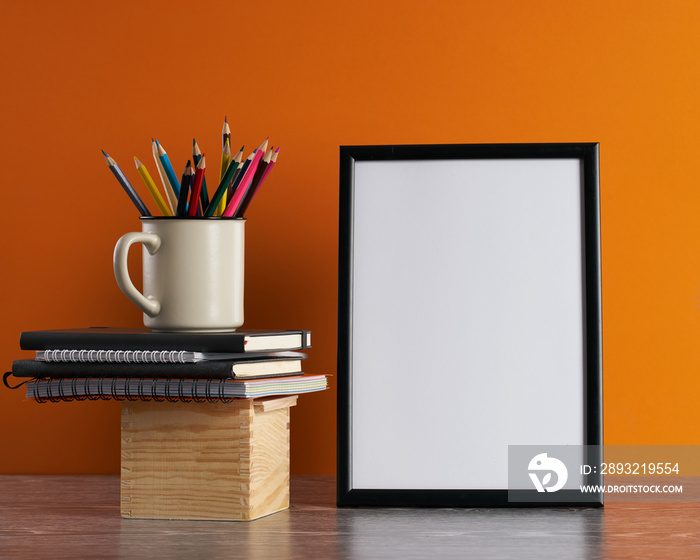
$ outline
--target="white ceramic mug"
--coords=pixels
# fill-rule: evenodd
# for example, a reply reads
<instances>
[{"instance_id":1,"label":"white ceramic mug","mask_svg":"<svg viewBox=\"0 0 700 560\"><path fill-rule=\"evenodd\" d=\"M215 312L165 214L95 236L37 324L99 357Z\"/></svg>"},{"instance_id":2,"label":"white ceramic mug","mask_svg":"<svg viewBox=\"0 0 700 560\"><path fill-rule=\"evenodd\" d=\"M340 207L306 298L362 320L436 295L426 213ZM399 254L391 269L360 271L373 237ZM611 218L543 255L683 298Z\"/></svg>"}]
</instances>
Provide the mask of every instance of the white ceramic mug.
<instances>
[{"instance_id":1,"label":"white ceramic mug","mask_svg":"<svg viewBox=\"0 0 700 560\"><path fill-rule=\"evenodd\" d=\"M231 331L243 325L244 281L244 219L191 217L184 218L164 217L141 217L142 231L124 234L115 245L113 260L114 272L117 283L126 296L144 312L144 326L157 331L181 331L210 332ZM130 278L127 263L129 249L133 243L143 243L143 293L139 292Z\"/></svg>"}]
</instances>

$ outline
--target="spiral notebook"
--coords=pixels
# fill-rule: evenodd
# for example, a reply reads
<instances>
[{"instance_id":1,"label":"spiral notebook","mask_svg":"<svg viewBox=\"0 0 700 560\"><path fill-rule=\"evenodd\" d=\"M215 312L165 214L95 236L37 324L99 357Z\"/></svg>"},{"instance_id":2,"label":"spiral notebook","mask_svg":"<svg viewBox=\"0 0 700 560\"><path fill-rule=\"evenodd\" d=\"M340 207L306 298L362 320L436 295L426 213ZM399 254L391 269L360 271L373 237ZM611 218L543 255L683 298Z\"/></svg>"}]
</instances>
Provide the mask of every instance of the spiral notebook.
<instances>
[{"instance_id":1,"label":"spiral notebook","mask_svg":"<svg viewBox=\"0 0 700 560\"><path fill-rule=\"evenodd\" d=\"M116 350L96 349L90 350L57 349L53 350L36 350L36 360L44 362L73 363L136 363L151 364L196 363L204 361L250 361L268 359L296 358L303 359L307 357L304 353L291 351L283 352L221 353L167 350Z\"/></svg>"},{"instance_id":2,"label":"spiral notebook","mask_svg":"<svg viewBox=\"0 0 700 560\"><path fill-rule=\"evenodd\" d=\"M327 379L325 375L302 375L296 376L251 380L217 379L101 378L79 378L37 379L29 381L26 386L26 397L41 402L54 402L71 400L100 399L131 400L165 400L174 401L191 400L203 402L223 401L238 398L253 398L266 396L299 394L320 391L327 388Z\"/></svg>"},{"instance_id":3,"label":"spiral notebook","mask_svg":"<svg viewBox=\"0 0 700 560\"><path fill-rule=\"evenodd\" d=\"M193 378L260 377L298 374L302 373L302 360L307 356L295 353L289 356L268 356L252 359L217 360L183 363L105 362L51 362L36 360L13 360L11 375L18 378L59 378L88 377L140 377Z\"/></svg>"}]
</instances>

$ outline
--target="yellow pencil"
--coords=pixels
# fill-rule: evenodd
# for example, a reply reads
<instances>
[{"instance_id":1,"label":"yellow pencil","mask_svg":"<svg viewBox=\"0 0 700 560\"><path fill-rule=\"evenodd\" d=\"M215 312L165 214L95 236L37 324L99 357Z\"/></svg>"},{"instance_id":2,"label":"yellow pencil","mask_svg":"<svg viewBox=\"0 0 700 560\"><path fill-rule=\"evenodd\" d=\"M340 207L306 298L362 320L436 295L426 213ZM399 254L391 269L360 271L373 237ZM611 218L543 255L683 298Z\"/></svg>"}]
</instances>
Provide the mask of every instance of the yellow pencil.
<instances>
[{"instance_id":1,"label":"yellow pencil","mask_svg":"<svg viewBox=\"0 0 700 560\"><path fill-rule=\"evenodd\" d=\"M231 151L229 139L225 138L224 145L222 154L219 183L223 177L231 161ZM223 196L221 200L218 205L216 215L221 215L225 211L228 201L226 196Z\"/></svg>"},{"instance_id":2,"label":"yellow pencil","mask_svg":"<svg viewBox=\"0 0 700 560\"><path fill-rule=\"evenodd\" d=\"M147 169L136 157L134 157L136 168L146 186L161 212L165 216L171 216L173 215L154 182Z\"/></svg>"},{"instance_id":3,"label":"yellow pencil","mask_svg":"<svg viewBox=\"0 0 700 560\"><path fill-rule=\"evenodd\" d=\"M171 211L171 215L175 215L177 207L177 200L175 197L174 191L171 186L168 179L159 157L158 149L156 141L152 138L152 149L153 155L158 171Z\"/></svg>"},{"instance_id":4,"label":"yellow pencil","mask_svg":"<svg viewBox=\"0 0 700 560\"><path fill-rule=\"evenodd\" d=\"M224 123L222 131L222 151L225 147L227 140L230 144L231 134L230 128L227 121L227 117L225 115Z\"/></svg>"}]
</instances>

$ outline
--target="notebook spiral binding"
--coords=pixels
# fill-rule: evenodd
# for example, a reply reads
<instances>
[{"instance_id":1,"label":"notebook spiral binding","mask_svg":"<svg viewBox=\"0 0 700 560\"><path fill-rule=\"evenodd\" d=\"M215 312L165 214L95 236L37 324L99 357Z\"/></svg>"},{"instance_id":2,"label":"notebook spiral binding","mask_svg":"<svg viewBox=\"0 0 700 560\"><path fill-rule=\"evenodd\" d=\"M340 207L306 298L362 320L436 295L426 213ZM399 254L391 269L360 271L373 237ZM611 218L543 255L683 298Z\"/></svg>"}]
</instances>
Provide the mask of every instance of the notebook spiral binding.
<instances>
[{"instance_id":1,"label":"notebook spiral binding","mask_svg":"<svg viewBox=\"0 0 700 560\"><path fill-rule=\"evenodd\" d=\"M146 350L73 350L55 349L56 350L41 350L40 359L47 362L77 362L90 363L99 362L122 363L187 363L186 356L192 353L187 351Z\"/></svg>"},{"instance_id":2,"label":"notebook spiral binding","mask_svg":"<svg viewBox=\"0 0 700 560\"><path fill-rule=\"evenodd\" d=\"M136 378L86 377L81 379L75 378L48 378L34 379L32 386L32 397L38 403L93 400L193 402L203 403L232 402L237 398L224 395L224 384L222 379L206 379L204 394L200 394L199 383L191 383L192 394L186 394L185 384L192 379L182 378ZM158 383L164 383L164 394L158 394L157 387ZM90 390L94 381L98 382L96 391ZM84 383L82 393L78 385L79 380ZM132 387L134 379L137 381L135 393ZM39 388L45 388L45 395Z\"/></svg>"}]
</instances>

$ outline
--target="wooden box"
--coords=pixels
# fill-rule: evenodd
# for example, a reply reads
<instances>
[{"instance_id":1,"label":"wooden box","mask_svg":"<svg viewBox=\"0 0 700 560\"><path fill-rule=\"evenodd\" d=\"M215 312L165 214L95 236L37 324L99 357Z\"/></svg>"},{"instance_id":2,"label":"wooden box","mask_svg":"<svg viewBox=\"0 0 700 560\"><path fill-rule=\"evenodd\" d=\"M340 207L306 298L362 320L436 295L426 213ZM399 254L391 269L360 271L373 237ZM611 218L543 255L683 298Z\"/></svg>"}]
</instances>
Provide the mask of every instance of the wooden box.
<instances>
[{"instance_id":1,"label":"wooden box","mask_svg":"<svg viewBox=\"0 0 700 560\"><path fill-rule=\"evenodd\" d=\"M296 395L253 400L247 399L215 403L126 401L122 404L121 447L121 514L124 518L202 520L252 520L288 508L289 504L289 429L290 407L296 404Z\"/></svg>"}]
</instances>

